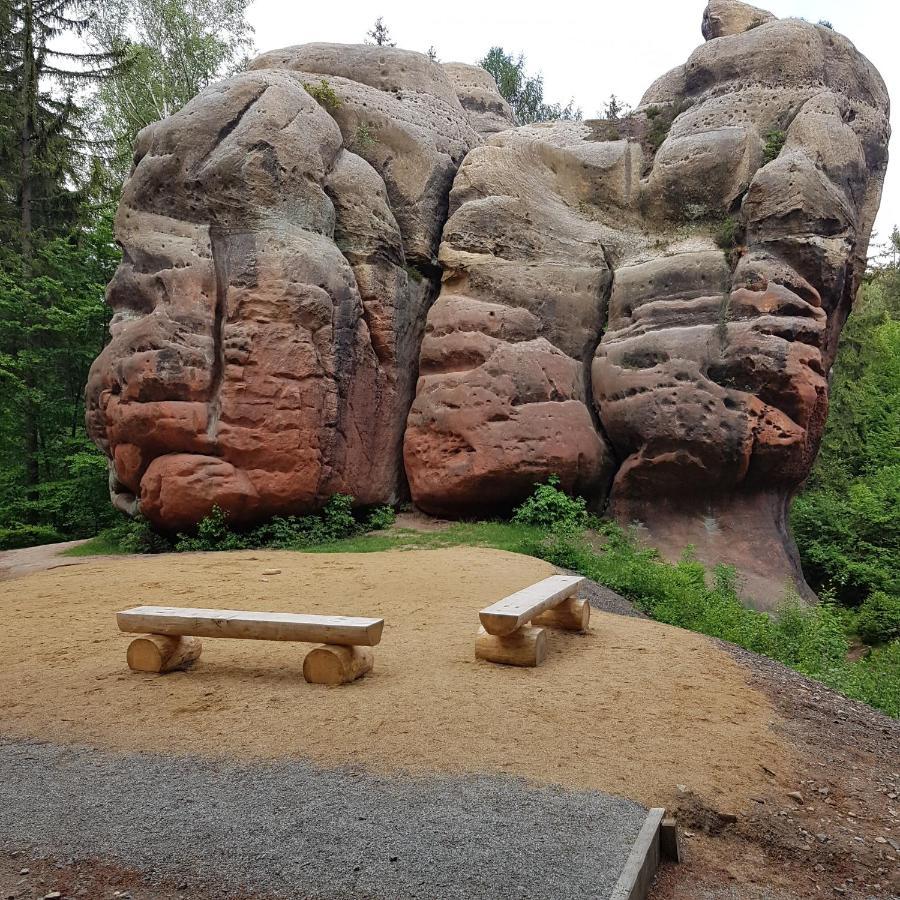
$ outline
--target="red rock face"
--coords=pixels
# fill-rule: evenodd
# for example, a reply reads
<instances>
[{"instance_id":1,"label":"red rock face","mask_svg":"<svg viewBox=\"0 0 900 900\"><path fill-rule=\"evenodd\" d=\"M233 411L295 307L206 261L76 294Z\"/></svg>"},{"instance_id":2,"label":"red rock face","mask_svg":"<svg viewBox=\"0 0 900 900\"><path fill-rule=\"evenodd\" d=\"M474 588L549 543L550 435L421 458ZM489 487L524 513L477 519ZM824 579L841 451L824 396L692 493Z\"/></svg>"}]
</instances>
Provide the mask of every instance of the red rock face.
<instances>
[{"instance_id":1,"label":"red rock face","mask_svg":"<svg viewBox=\"0 0 900 900\"><path fill-rule=\"evenodd\" d=\"M440 253L446 277L425 329L419 383L406 434L405 459L414 501L429 511L477 515L486 503L519 501L534 480L554 474L601 506L610 469L616 468L608 501L611 514L675 560L692 544L701 561L736 565L747 599L762 609L776 606L791 585L810 598L786 521L789 503L815 458L827 414L827 373L862 271L886 164L887 97L878 75L845 39L824 28L793 20L782 22L751 6L716 0L705 17L711 41L652 87L634 114L618 122L555 123L498 134L468 156L457 176Z\"/></svg>"},{"instance_id":2,"label":"red rock face","mask_svg":"<svg viewBox=\"0 0 900 900\"><path fill-rule=\"evenodd\" d=\"M395 114L407 101L430 114L372 139L374 164L347 148L354 142L304 88L316 75L297 71L293 53L208 89L179 113L142 131L116 223L124 258L107 293L115 312L111 341L92 368L87 393L89 431L111 458L114 503L169 529L189 527L218 505L237 523L315 509L336 491L352 494L360 504L395 502L404 488L400 447L412 390L425 309L432 298L437 211L460 158L478 140L440 67L429 63L418 86L407 84L408 101L362 83L335 84L345 128L353 127L358 110L375 99ZM409 163L401 173L386 161L397 143L406 150ZM357 48L359 67L365 72L374 48ZM398 225L392 206L403 210L405 226ZM318 54L326 61L335 54L327 45ZM398 66L414 55L396 51Z\"/></svg>"},{"instance_id":3,"label":"red rock face","mask_svg":"<svg viewBox=\"0 0 900 900\"><path fill-rule=\"evenodd\" d=\"M116 223L124 259L109 289L112 340L93 366L87 390L89 432L110 457L113 502L168 529L187 528L218 504L237 523L317 509L335 492L351 493L360 504L392 502L409 490L416 505L435 514L477 516L510 510L551 474L676 559L690 543L704 562L736 565L749 601L770 609L791 583L808 597L786 521L790 498L811 469L827 415L827 375L863 269L887 161L888 99L879 75L846 39L827 28L785 19L730 0L713 0L703 22L709 41L651 87L634 113L620 120L546 123L505 130L511 113L479 70L391 48L312 44L264 54L245 72L208 89L177 114L142 131Z\"/></svg>"}]
</instances>

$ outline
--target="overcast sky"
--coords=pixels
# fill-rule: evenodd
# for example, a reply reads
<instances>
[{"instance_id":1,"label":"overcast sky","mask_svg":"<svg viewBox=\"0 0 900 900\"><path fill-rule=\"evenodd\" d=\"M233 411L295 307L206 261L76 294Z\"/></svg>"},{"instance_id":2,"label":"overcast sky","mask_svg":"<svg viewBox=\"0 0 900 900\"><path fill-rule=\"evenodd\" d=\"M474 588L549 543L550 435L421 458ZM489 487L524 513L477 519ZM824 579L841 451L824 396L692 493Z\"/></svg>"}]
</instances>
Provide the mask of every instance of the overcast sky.
<instances>
[{"instance_id":1,"label":"overcast sky","mask_svg":"<svg viewBox=\"0 0 900 900\"><path fill-rule=\"evenodd\" d=\"M529 70L544 73L545 100L566 102L572 96L587 118L597 116L611 92L634 106L655 77L686 60L691 50L703 41L700 31L704 0L594 0L590 3L561 0L537 3L526 0L375 0L339 0L309 3L292 0L254 0L249 12L259 51L312 41L362 42L378 14L382 16L398 46L423 52L433 44L441 61L477 62L492 45L502 45L509 53L525 52ZM756 4L781 17L800 16L813 22L826 18L878 67L894 100L893 131L900 131L897 109L900 105L900 3L893 0L773 0ZM876 228L882 240L900 220L900 160L891 163Z\"/></svg>"}]
</instances>

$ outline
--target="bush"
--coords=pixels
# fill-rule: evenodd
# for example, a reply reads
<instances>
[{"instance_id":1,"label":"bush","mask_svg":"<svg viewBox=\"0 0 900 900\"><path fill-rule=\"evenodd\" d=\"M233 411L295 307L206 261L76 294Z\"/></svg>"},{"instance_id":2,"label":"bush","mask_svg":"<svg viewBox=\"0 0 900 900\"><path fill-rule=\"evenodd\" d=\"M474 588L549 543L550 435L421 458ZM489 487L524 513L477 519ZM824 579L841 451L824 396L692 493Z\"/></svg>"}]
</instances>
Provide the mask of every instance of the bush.
<instances>
[{"instance_id":1,"label":"bush","mask_svg":"<svg viewBox=\"0 0 900 900\"><path fill-rule=\"evenodd\" d=\"M786 141L786 133L780 130L770 129L765 135L765 144L763 154L763 165L767 164L778 157Z\"/></svg>"},{"instance_id":2,"label":"bush","mask_svg":"<svg viewBox=\"0 0 900 900\"><path fill-rule=\"evenodd\" d=\"M856 621L856 629L860 637L868 643L872 644L885 643L889 641L900 639L900 596L878 591L872 593L859 609Z\"/></svg>"},{"instance_id":3,"label":"bush","mask_svg":"<svg viewBox=\"0 0 900 900\"><path fill-rule=\"evenodd\" d=\"M560 479L556 476L550 476L545 483L536 486L532 495L518 507L513 516L513 522L518 525L536 527L551 532L571 533L584 529L587 525L588 516L586 508L586 501L580 497L570 497L559 489Z\"/></svg>"},{"instance_id":4,"label":"bush","mask_svg":"<svg viewBox=\"0 0 900 900\"><path fill-rule=\"evenodd\" d=\"M318 84L304 82L303 87L313 98L318 103L328 110L336 110L342 106L342 101L326 79L322 78Z\"/></svg>"},{"instance_id":5,"label":"bush","mask_svg":"<svg viewBox=\"0 0 900 900\"><path fill-rule=\"evenodd\" d=\"M657 621L719 638L776 660L851 697L865 701L892 716L900 717L900 641L895 640L855 662L848 661L847 613L830 600L813 606L804 605L794 593L787 596L773 617L747 607L741 602L736 572L722 565L709 572L693 558L690 548L676 565L661 560L655 550L640 547L631 535L612 522L597 523L605 542L601 551L595 550L565 516L555 517L549 512L544 519L565 525L544 528L543 536L519 548L554 564L578 572L620 593ZM519 507L513 519L520 524L535 524L542 518L530 512L561 502L541 484L532 496ZM550 498L539 504L538 496Z\"/></svg>"},{"instance_id":6,"label":"bush","mask_svg":"<svg viewBox=\"0 0 900 900\"><path fill-rule=\"evenodd\" d=\"M732 217L727 217L718 224L714 235L714 239L718 247L725 251L734 249L739 244L741 229L740 224Z\"/></svg>"},{"instance_id":7,"label":"bush","mask_svg":"<svg viewBox=\"0 0 900 900\"><path fill-rule=\"evenodd\" d=\"M174 547L177 552L253 549L298 549L320 545L356 535L365 531L384 528L393 523L394 513L390 507L383 506L372 509L365 518L358 520L352 510L353 497L336 493L328 501L318 515L276 517L257 527L243 531L230 529L225 512L217 507L200 522L194 535L179 534Z\"/></svg>"},{"instance_id":8,"label":"bush","mask_svg":"<svg viewBox=\"0 0 900 900\"><path fill-rule=\"evenodd\" d=\"M65 541L65 537L51 527L40 525L17 525L12 527L0 528L0 550L19 549L38 545Z\"/></svg>"},{"instance_id":9,"label":"bush","mask_svg":"<svg viewBox=\"0 0 900 900\"><path fill-rule=\"evenodd\" d=\"M366 531L382 530L387 528L394 524L396 517L394 509L389 506L379 506L371 510L366 518L364 526Z\"/></svg>"},{"instance_id":10,"label":"bush","mask_svg":"<svg viewBox=\"0 0 900 900\"><path fill-rule=\"evenodd\" d=\"M369 123L360 123L357 127L353 144L353 149L359 153L363 153L371 148L378 142L377 131L377 127Z\"/></svg>"}]
</instances>

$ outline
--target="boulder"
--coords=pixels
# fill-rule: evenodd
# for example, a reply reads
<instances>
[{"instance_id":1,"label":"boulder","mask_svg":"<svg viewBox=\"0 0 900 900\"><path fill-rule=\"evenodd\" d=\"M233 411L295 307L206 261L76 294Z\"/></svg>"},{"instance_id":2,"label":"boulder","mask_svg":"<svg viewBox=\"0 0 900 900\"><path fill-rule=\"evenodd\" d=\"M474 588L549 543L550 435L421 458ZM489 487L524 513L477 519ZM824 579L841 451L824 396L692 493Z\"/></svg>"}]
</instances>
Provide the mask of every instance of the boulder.
<instances>
[{"instance_id":1,"label":"boulder","mask_svg":"<svg viewBox=\"0 0 900 900\"><path fill-rule=\"evenodd\" d=\"M651 87L634 114L615 121L534 125L500 133L469 155L456 176L440 256L446 274L423 340L420 376L406 434L405 461L414 500L425 509L446 514L478 514L487 500L502 507L522 498L532 480L558 473L569 489L579 490L674 560L691 544L701 561L736 565L747 600L764 609L776 607L789 587L810 599L787 523L789 502L813 464L827 414L827 377L840 331L858 287L886 166L888 102L881 78L849 41L825 27L775 17L743 4L712 0L703 21L708 42ZM522 386L536 383L525 372L547 372L548 344L583 370L582 394L572 378L551 380L553 391L520 395ZM568 458L555 439L566 409ZM570 411L573 403L589 407L581 427ZM590 422L603 453L591 451Z\"/></svg>"},{"instance_id":2,"label":"boulder","mask_svg":"<svg viewBox=\"0 0 900 900\"><path fill-rule=\"evenodd\" d=\"M466 112L473 129L484 138L501 131L515 127L514 115L510 106L498 91L496 82L491 74L481 67L458 62L444 63L443 68L453 85L460 102Z\"/></svg>"},{"instance_id":3,"label":"boulder","mask_svg":"<svg viewBox=\"0 0 900 900\"><path fill-rule=\"evenodd\" d=\"M93 365L86 392L89 432L111 459L111 487L116 505L170 529L189 527L218 504L236 524L316 508L335 492L351 493L360 504L395 502L405 489L400 449L414 381L424 316L437 288L436 251L452 178L461 159L478 141L443 69L419 54L390 50L390 68L398 77L380 78L375 48L315 45L260 57L246 71L205 90L178 113L141 131L115 225L124 258L107 292L114 313L110 342ZM340 72L357 72L357 82Z\"/></svg>"},{"instance_id":4,"label":"boulder","mask_svg":"<svg viewBox=\"0 0 900 900\"><path fill-rule=\"evenodd\" d=\"M701 561L736 565L749 603L772 609L790 585L810 600L787 524L789 503L813 464L827 415L828 372L863 272L887 162L889 101L880 75L848 40L830 29L727 0L710 0L703 18L704 44L649 88L636 111L620 119L539 123L518 127L487 71L391 47L310 43L261 55L245 71L206 89L178 113L141 131L115 225L124 258L109 287L111 341L92 367L87 390L88 430L109 458L115 505L170 529L188 528L217 504L238 524L317 509L335 492L350 493L359 504L392 502L409 494L420 508L439 515L478 516L508 512L551 474L676 559L690 543Z\"/></svg>"}]
</instances>

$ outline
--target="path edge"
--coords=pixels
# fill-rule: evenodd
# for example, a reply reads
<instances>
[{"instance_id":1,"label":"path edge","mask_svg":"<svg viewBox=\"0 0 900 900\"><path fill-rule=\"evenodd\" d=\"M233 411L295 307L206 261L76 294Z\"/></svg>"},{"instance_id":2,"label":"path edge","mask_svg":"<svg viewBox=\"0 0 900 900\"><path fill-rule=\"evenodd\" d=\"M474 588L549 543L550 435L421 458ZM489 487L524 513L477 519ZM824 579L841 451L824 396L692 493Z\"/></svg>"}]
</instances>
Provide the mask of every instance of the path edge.
<instances>
[{"instance_id":1,"label":"path edge","mask_svg":"<svg viewBox=\"0 0 900 900\"><path fill-rule=\"evenodd\" d=\"M647 814L617 883L608 900L646 900L651 884L660 862L660 834L661 824L666 812L665 808L651 808Z\"/></svg>"}]
</instances>

